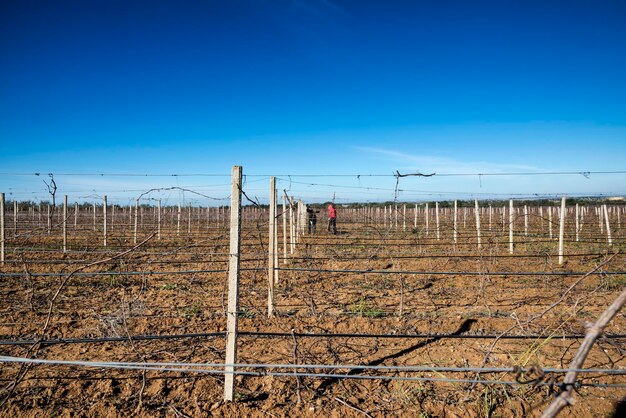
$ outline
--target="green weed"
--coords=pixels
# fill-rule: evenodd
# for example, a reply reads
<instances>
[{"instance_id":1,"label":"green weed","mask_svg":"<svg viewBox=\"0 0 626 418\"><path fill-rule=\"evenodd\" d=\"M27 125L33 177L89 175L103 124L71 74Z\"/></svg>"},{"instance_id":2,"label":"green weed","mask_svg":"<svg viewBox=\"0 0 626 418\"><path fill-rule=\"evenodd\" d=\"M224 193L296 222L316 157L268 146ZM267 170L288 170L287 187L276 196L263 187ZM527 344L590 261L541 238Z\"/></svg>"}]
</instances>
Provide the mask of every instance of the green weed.
<instances>
[{"instance_id":1,"label":"green weed","mask_svg":"<svg viewBox=\"0 0 626 418\"><path fill-rule=\"evenodd\" d=\"M348 312L352 314L358 315L362 317L373 318L379 318L385 316L385 312L379 308L374 307L370 306L366 299L362 297L347 307Z\"/></svg>"}]
</instances>

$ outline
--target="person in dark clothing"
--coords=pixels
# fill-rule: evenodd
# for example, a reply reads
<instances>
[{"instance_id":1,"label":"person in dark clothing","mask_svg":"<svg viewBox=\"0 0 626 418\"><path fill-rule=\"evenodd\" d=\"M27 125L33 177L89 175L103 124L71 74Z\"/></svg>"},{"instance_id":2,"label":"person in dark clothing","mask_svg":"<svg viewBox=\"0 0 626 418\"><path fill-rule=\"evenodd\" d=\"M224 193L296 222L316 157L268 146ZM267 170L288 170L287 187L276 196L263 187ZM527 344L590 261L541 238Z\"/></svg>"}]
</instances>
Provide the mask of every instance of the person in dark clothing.
<instances>
[{"instance_id":1,"label":"person in dark clothing","mask_svg":"<svg viewBox=\"0 0 626 418\"><path fill-rule=\"evenodd\" d=\"M328 231L334 233L332 234L337 234L336 221L336 210L333 203L328 204Z\"/></svg>"},{"instance_id":2,"label":"person in dark clothing","mask_svg":"<svg viewBox=\"0 0 626 418\"><path fill-rule=\"evenodd\" d=\"M307 208L308 228L308 233L311 234L315 234L316 229L317 219L316 213L319 213L319 211L315 211L311 208Z\"/></svg>"}]
</instances>

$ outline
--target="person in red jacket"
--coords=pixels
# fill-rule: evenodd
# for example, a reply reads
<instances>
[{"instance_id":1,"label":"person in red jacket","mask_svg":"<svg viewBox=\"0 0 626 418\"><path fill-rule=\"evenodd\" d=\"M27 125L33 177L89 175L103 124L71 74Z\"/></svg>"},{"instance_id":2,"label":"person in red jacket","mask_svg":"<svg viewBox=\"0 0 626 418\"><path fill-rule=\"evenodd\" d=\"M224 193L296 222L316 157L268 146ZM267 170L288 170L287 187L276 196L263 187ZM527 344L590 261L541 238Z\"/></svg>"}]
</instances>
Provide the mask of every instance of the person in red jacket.
<instances>
[{"instance_id":1,"label":"person in red jacket","mask_svg":"<svg viewBox=\"0 0 626 418\"><path fill-rule=\"evenodd\" d=\"M328 206L328 231L334 233L332 234L337 234L336 221L336 210L333 203L331 202Z\"/></svg>"}]
</instances>

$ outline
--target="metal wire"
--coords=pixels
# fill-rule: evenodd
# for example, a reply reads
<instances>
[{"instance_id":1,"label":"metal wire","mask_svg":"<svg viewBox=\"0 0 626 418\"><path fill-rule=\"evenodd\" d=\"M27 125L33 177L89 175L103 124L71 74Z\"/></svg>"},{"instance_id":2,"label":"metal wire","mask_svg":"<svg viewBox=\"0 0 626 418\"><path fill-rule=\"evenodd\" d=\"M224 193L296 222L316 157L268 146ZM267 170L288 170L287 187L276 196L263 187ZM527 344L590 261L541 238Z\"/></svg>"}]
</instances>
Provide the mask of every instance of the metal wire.
<instances>
[{"instance_id":1,"label":"metal wire","mask_svg":"<svg viewBox=\"0 0 626 418\"><path fill-rule=\"evenodd\" d=\"M439 334L435 333L413 334L384 334L362 333L296 333L239 331L238 336L244 337L311 338L363 338L386 339L499 339L517 340L522 339L546 339L545 335L516 335L474 334ZM205 338L224 337L227 332L205 332L203 333L169 334L163 335L139 335L123 337L77 338L67 338L43 340L0 340L0 345L14 346L38 344L45 345L95 343L161 340L196 338ZM554 336L553 340L571 340L585 338L584 334ZM626 334L604 335L604 339L626 339Z\"/></svg>"},{"instance_id":2,"label":"metal wire","mask_svg":"<svg viewBox=\"0 0 626 418\"><path fill-rule=\"evenodd\" d=\"M389 270L356 270L334 269L304 268L295 268L277 267L276 270L283 271L325 272L334 273L348 273L371 274L396 274L419 275L426 275L473 276L562 276L569 276L588 275L592 274L597 275L621 275L626 274L626 271L596 272L502 272L450 271L411 271Z\"/></svg>"},{"instance_id":3,"label":"metal wire","mask_svg":"<svg viewBox=\"0 0 626 418\"><path fill-rule=\"evenodd\" d=\"M255 372L236 370L232 373L236 375L261 376L292 376L323 378L342 379L430 381L434 382L457 383L472 383L518 385L554 385L550 382L536 381L528 382L476 379L442 378L405 376L319 373L309 373L297 371L300 369L311 369L334 370L342 369L359 370L371 370L397 372L411 372L490 373L517 373L518 369L514 368L445 367L433 366L386 366L352 365L281 364L228 364L206 363L193 363L117 362L84 361L72 360L51 360L0 356L0 362L9 363L18 363L104 368L156 371L184 372L218 374L227 374L225 367L239 368L266 369L260 372ZM580 373L587 373L617 375L626 374L626 369L567 369L545 368L544 372L561 374L573 371ZM283 372L269 371L269 369L293 369L293 372ZM519 369L522 373L528 369Z\"/></svg>"}]
</instances>

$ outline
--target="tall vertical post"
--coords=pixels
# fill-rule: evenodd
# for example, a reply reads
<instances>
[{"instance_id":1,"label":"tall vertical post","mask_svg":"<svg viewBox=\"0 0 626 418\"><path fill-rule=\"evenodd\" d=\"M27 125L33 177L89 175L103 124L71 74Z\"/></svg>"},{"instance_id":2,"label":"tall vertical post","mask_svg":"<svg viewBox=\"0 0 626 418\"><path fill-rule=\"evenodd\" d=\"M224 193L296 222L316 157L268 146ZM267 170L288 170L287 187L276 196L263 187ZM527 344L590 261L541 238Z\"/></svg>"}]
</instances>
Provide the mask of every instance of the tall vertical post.
<instances>
[{"instance_id":1,"label":"tall vertical post","mask_svg":"<svg viewBox=\"0 0 626 418\"><path fill-rule=\"evenodd\" d=\"M425 208L425 222L426 236L428 236L429 232L429 207L428 203L426 203Z\"/></svg>"},{"instance_id":2,"label":"tall vertical post","mask_svg":"<svg viewBox=\"0 0 626 418\"><path fill-rule=\"evenodd\" d=\"M276 202L275 181L275 177L271 176L270 179L269 208L269 229L268 238L269 242L268 247L268 317L273 317L274 313L274 274L275 266L275 240L276 218Z\"/></svg>"},{"instance_id":3,"label":"tall vertical post","mask_svg":"<svg viewBox=\"0 0 626 418\"><path fill-rule=\"evenodd\" d=\"M476 198L475 201L475 216L476 222L477 242L477 248L481 250L481 235L480 220L480 216L478 200Z\"/></svg>"},{"instance_id":4,"label":"tall vertical post","mask_svg":"<svg viewBox=\"0 0 626 418\"><path fill-rule=\"evenodd\" d=\"M296 227L297 232L296 237L297 241L300 241L301 238L304 230L304 228L302 216L303 208L303 202L301 198L299 198L297 204L297 214L296 219L297 229Z\"/></svg>"},{"instance_id":5,"label":"tall vertical post","mask_svg":"<svg viewBox=\"0 0 626 418\"><path fill-rule=\"evenodd\" d=\"M103 200L103 244L105 248L107 245L107 197L108 196L104 195Z\"/></svg>"},{"instance_id":6,"label":"tall vertical post","mask_svg":"<svg viewBox=\"0 0 626 418\"><path fill-rule=\"evenodd\" d=\"M232 401L234 397L234 365L237 360L237 331L238 321L239 299L238 289L239 285L240 247L241 203L241 190L242 170L242 166L233 166L232 170L231 193L230 245L229 256L228 289L227 335L225 365L224 401Z\"/></svg>"},{"instance_id":7,"label":"tall vertical post","mask_svg":"<svg viewBox=\"0 0 626 418\"><path fill-rule=\"evenodd\" d=\"M181 212L181 206L179 202L178 204L177 221L177 236L181 235L180 234L180 230Z\"/></svg>"},{"instance_id":8,"label":"tall vertical post","mask_svg":"<svg viewBox=\"0 0 626 418\"><path fill-rule=\"evenodd\" d=\"M387 225L387 206L383 205L382 209L379 210L380 215L382 219L382 223L383 227L386 227Z\"/></svg>"},{"instance_id":9,"label":"tall vertical post","mask_svg":"<svg viewBox=\"0 0 626 418\"><path fill-rule=\"evenodd\" d=\"M561 204L560 216L559 239L559 264L562 264L563 262L564 240L565 222L566 197L562 195Z\"/></svg>"},{"instance_id":10,"label":"tall vertical post","mask_svg":"<svg viewBox=\"0 0 626 418\"><path fill-rule=\"evenodd\" d=\"M18 205L17 200L14 200L13 203L13 209L14 231L14 235L17 235L17 229L18 217L19 209Z\"/></svg>"},{"instance_id":11,"label":"tall vertical post","mask_svg":"<svg viewBox=\"0 0 626 418\"><path fill-rule=\"evenodd\" d=\"M604 228L603 217L604 214L603 211L601 207L596 207L596 213L598 214L598 218L599 226L601 234L605 233L604 232Z\"/></svg>"},{"instance_id":12,"label":"tall vertical post","mask_svg":"<svg viewBox=\"0 0 626 418\"><path fill-rule=\"evenodd\" d=\"M51 233L51 217L52 219L51 212L51 207L49 203L47 206L47 234L50 235Z\"/></svg>"},{"instance_id":13,"label":"tall vertical post","mask_svg":"<svg viewBox=\"0 0 626 418\"><path fill-rule=\"evenodd\" d=\"M549 238L551 239L553 238L553 234L552 211L552 207L550 206L548 206L548 220L549 234Z\"/></svg>"},{"instance_id":14,"label":"tall vertical post","mask_svg":"<svg viewBox=\"0 0 626 418\"><path fill-rule=\"evenodd\" d=\"M417 218L418 206L419 205L415 204L414 213L414 229L417 230Z\"/></svg>"},{"instance_id":15,"label":"tall vertical post","mask_svg":"<svg viewBox=\"0 0 626 418\"><path fill-rule=\"evenodd\" d=\"M396 203L394 206L394 229L396 229L397 231L398 225L398 206Z\"/></svg>"},{"instance_id":16,"label":"tall vertical post","mask_svg":"<svg viewBox=\"0 0 626 418\"><path fill-rule=\"evenodd\" d=\"M577 243L579 240L580 225L579 214L579 205L580 204L576 203L575 210L575 239Z\"/></svg>"},{"instance_id":17,"label":"tall vertical post","mask_svg":"<svg viewBox=\"0 0 626 418\"><path fill-rule=\"evenodd\" d=\"M607 237L609 246L612 246L612 239L608 213L607 206L606 204L603 204L602 209L604 213L604 217L606 225Z\"/></svg>"},{"instance_id":18,"label":"tall vertical post","mask_svg":"<svg viewBox=\"0 0 626 418\"><path fill-rule=\"evenodd\" d=\"M159 241L161 238L161 199L159 199L157 205L157 235Z\"/></svg>"},{"instance_id":19,"label":"tall vertical post","mask_svg":"<svg viewBox=\"0 0 626 418\"><path fill-rule=\"evenodd\" d=\"M97 222L96 215L97 217L96 204L94 203L92 204L93 216L93 230L96 231L97 229Z\"/></svg>"},{"instance_id":20,"label":"tall vertical post","mask_svg":"<svg viewBox=\"0 0 626 418\"><path fill-rule=\"evenodd\" d=\"M76 229L77 228L78 214L79 211L78 204L79 203L75 202L74 207L74 229Z\"/></svg>"},{"instance_id":21,"label":"tall vertical post","mask_svg":"<svg viewBox=\"0 0 626 418\"><path fill-rule=\"evenodd\" d=\"M290 216L289 220L290 224L290 252L293 256L295 249L295 230L294 213L295 207L294 209L293 199L290 198L289 207L289 212Z\"/></svg>"},{"instance_id":22,"label":"tall vertical post","mask_svg":"<svg viewBox=\"0 0 626 418\"><path fill-rule=\"evenodd\" d=\"M514 200L510 199L509 204L509 254L513 254L514 245L513 244L513 239L514 217L514 212L513 201Z\"/></svg>"},{"instance_id":23,"label":"tall vertical post","mask_svg":"<svg viewBox=\"0 0 626 418\"><path fill-rule=\"evenodd\" d=\"M191 204L189 204L188 211L188 235L190 235L191 231L191 222L192 212L192 208Z\"/></svg>"},{"instance_id":24,"label":"tall vertical post","mask_svg":"<svg viewBox=\"0 0 626 418\"><path fill-rule=\"evenodd\" d=\"M137 239L138 221L139 207L138 203L139 199L136 199L135 204L135 210L133 234L133 241L135 245L137 243Z\"/></svg>"},{"instance_id":25,"label":"tall vertical post","mask_svg":"<svg viewBox=\"0 0 626 418\"><path fill-rule=\"evenodd\" d=\"M277 193L275 188L274 192L275 198L274 197L275 203L275 216L274 241L274 285L276 286L278 285L279 271L278 269L279 265L279 259L278 254L279 256L278 245L279 242L278 237L278 230L279 228L277 219L279 215L278 212Z\"/></svg>"},{"instance_id":26,"label":"tall vertical post","mask_svg":"<svg viewBox=\"0 0 626 418\"><path fill-rule=\"evenodd\" d=\"M453 219L453 239L455 247L456 249L458 230L458 204L457 200L454 200Z\"/></svg>"},{"instance_id":27,"label":"tall vertical post","mask_svg":"<svg viewBox=\"0 0 626 418\"><path fill-rule=\"evenodd\" d=\"M439 206L438 202L435 202L435 209L436 227L436 235L438 241L440 238L439 216Z\"/></svg>"},{"instance_id":28,"label":"tall vertical post","mask_svg":"<svg viewBox=\"0 0 626 418\"><path fill-rule=\"evenodd\" d=\"M286 202L286 198L283 194L282 199L282 217L283 239L283 258L284 256L283 264L287 264L287 219Z\"/></svg>"},{"instance_id":29,"label":"tall vertical post","mask_svg":"<svg viewBox=\"0 0 626 418\"><path fill-rule=\"evenodd\" d=\"M406 231L406 204L403 204L403 231Z\"/></svg>"},{"instance_id":30,"label":"tall vertical post","mask_svg":"<svg viewBox=\"0 0 626 418\"><path fill-rule=\"evenodd\" d=\"M0 253L1 261L2 265L4 265L5 257L5 194L0 192Z\"/></svg>"},{"instance_id":31,"label":"tall vertical post","mask_svg":"<svg viewBox=\"0 0 626 418\"><path fill-rule=\"evenodd\" d=\"M63 227L63 252L66 253L67 251L67 222L68 210L67 195L64 195L63 212L62 229Z\"/></svg>"},{"instance_id":32,"label":"tall vertical post","mask_svg":"<svg viewBox=\"0 0 626 418\"><path fill-rule=\"evenodd\" d=\"M527 205L524 205L524 232L525 236L528 236L528 224L529 218L528 209Z\"/></svg>"}]
</instances>

